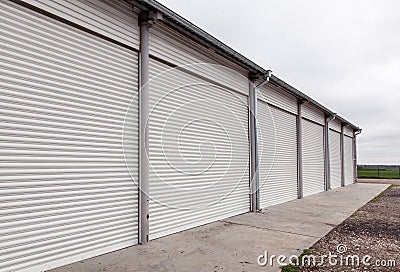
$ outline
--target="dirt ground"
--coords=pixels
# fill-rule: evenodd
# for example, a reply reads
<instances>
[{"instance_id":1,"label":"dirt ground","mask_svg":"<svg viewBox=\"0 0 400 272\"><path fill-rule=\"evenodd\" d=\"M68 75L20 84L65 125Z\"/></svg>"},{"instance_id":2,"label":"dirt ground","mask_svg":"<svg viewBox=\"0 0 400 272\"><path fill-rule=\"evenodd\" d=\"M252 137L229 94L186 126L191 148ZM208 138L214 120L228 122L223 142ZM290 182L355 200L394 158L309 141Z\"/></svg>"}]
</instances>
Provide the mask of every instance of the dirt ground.
<instances>
[{"instance_id":1,"label":"dirt ground","mask_svg":"<svg viewBox=\"0 0 400 272\"><path fill-rule=\"evenodd\" d=\"M306 255L312 256L316 256L317 265L313 266L307 265L300 267L300 271L400 271L400 186L392 186L361 208L328 234L312 246ZM321 263L321 255L329 255L329 252L337 257L332 257L330 262L326 256L322 266L317 263ZM308 263L309 257L302 260ZM336 266L331 264L335 264L335 259L337 262Z\"/></svg>"}]
</instances>

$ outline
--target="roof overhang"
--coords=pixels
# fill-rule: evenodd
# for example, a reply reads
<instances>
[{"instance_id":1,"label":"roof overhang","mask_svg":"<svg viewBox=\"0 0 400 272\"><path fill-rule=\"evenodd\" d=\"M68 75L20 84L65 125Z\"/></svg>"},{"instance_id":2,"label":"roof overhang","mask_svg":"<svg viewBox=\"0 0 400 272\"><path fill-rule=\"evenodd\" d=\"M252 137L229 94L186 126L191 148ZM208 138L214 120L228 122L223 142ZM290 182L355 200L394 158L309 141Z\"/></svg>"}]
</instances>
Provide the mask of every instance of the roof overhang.
<instances>
[{"instance_id":1,"label":"roof overhang","mask_svg":"<svg viewBox=\"0 0 400 272\"><path fill-rule=\"evenodd\" d=\"M141 10L156 11L161 12L164 22L179 32L188 36L192 39L206 47L211 48L217 53L248 70L249 76L263 78L268 73L269 69L265 69L255 63L222 42L190 22L155 0L124 0L138 6ZM273 82L292 93L300 99L304 99L318 107L327 115L332 115L335 113L310 97L282 80L273 74L270 79ZM336 115L336 119L340 120L344 124L351 126L356 131L361 131L361 129L338 115Z\"/></svg>"}]
</instances>

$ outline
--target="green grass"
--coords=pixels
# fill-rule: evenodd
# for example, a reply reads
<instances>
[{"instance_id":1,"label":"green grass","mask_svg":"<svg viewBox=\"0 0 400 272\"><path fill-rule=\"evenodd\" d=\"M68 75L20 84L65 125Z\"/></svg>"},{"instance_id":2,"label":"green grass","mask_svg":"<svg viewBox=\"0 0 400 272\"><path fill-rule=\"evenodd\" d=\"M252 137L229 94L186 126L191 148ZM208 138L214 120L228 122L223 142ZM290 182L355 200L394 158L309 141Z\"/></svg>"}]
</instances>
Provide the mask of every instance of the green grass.
<instances>
[{"instance_id":1,"label":"green grass","mask_svg":"<svg viewBox=\"0 0 400 272\"><path fill-rule=\"evenodd\" d=\"M377 169L361 169L363 170L358 170L358 178L373 178L392 179L396 179L400 178L400 174L398 170L379 170L379 174Z\"/></svg>"}]
</instances>

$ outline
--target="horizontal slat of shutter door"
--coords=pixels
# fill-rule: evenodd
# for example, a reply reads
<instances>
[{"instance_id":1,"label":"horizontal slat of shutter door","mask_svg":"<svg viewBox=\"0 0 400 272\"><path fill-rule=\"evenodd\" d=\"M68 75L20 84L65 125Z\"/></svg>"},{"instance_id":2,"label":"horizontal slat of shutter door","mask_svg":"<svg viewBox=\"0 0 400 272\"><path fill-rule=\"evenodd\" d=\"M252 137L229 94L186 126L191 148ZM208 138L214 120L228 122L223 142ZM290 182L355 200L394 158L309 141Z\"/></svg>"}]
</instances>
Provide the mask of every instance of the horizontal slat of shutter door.
<instances>
[{"instance_id":1,"label":"horizontal slat of shutter door","mask_svg":"<svg viewBox=\"0 0 400 272\"><path fill-rule=\"evenodd\" d=\"M217 54L212 50L207 48L172 29L160 21L150 29L150 35L149 39L150 47L150 54L163 60L178 65L191 72L208 80L216 82L243 94L247 96L249 83L247 76L248 71L236 65ZM202 63L206 65L191 65L195 63Z\"/></svg>"},{"instance_id":2,"label":"horizontal slat of shutter door","mask_svg":"<svg viewBox=\"0 0 400 272\"><path fill-rule=\"evenodd\" d=\"M346 126L343 128L344 135L348 136L349 137L353 137L354 135L354 133L353 128Z\"/></svg>"},{"instance_id":3,"label":"horizontal slat of shutter door","mask_svg":"<svg viewBox=\"0 0 400 272\"><path fill-rule=\"evenodd\" d=\"M257 95L258 95L258 99L268 103L289 112L293 114L297 115L298 106L297 97L294 96L284 91L279 87L270 82L267 84L257 89L258 90ZM261 81L255 83L261 83Z\"/></svg>"},{"instance_id":4,"label":"horizontal slat of shutter door","mask_svg":"<svg viewBox=\"0 0 400 272\"><path fill-rule=\"evenodd\" d=\"M341 131L341 122L339 120L335 119L330 122L329 123L329 128L335 131L340 133Z\"/></svg>"},{"instance_id":5,"label":"horizontal slat of shutter door","mask_svg":"<svg viewBox=\"0 0 400 272\"><path fill-rule=\"evenodd\" d=\"M292 200L297 198L297 143L296 120L296 116L276 108L268 106L265 102L259 100L257 106L257 110L259 149L259 161L260 207L263 208Z\"/></svg>"},{"instance_id":6,"label":"horizontal slat of shutter door","mask_svg":"<svg viewBox=\"0 0 400 272\"><path fill-rule=\"evenodd\" d=\"M138 14L133 11L131 5L125 1L105 0L21 0L57 16L77 24L95 32L134 48L139 48L139 35Z\"/></svg>"},{"instance_id":7,"label":"horizontal slat of shutter door","mask_svg":"<svg viewBox=\"0 0 400 272\"><path fill-rule=\"evenodd\" d=\"M150 87L150 154L150 239L156 238L249 211L249 183L248 160L249 156L247 100L245 96L231 92L189 75L176 69L167 71L168 67L152 59L150 63L151 76Z\"/></svg>"},{"instance_id":8,"label":"horizontal slat of shutter door","mask_svg":"<svg viewBox=\"0 0 400 272\"><path fill-rule=\"evenodd\" d=\"M325 117L324 113L315 106L313 104L305 103L303 107L302 108L302 117L306 119L310 120L319 124L324 125L325 123Z\"/></svg>"},{"instance_id":9,"label":"horizontal slat of shutter door","mask_svg":"<svg viewBox=\"0 0 400 272\"><path fill-rule=\"evenodd\" d=\"M345 177L345 185L348 185L354 183L354 177L353 158L353 138L346 136L344 136L344 151Z\"/></svg>"},{"instance_id":10,"label":"horizontal slat of shutter door","mask_svg":"<svg viewBox=\"0 0 400 272\"><path fill-rule=\"evenodd\" d=\"M303 139L303 156L302 160L303 166L303 186L304 188L303 195L306 196L324 191L324 155L323 132L323 126L314 123L303 119L302 125Z\"/></svg>"},{"instance_id":11,"label":"horizontal slat of shutter door","mask_svg":"<svg viewBox=\"0 0 400 272\"><path fill-rule=\"evenodd\" d=\"M330 160L330 175L331 189L333 189L341 186L341 164L340 143L340 133L337 132L332 130L329 130L329 146L330 152L329 150Z\"/></svg>"},{"instance_id":12,"label":"horizontal slat of shutter door","mask_svg":"<svg viewBox=\"0 0 400 272\"><path fill-rule=\"evenodd\" d=\"M0 97L0 159L1 163L0 178L0 271L39 271L59 266L119 249L137 243L137 231L138 189L127 170L125 156L127 156L133 178L137 179L138 167L138 136L137 99L133 103L126 125L126 132L123 146L122 139L125 113L137 90L137 54L7 1L0 1Z\"/></svg>"}]
</instances>

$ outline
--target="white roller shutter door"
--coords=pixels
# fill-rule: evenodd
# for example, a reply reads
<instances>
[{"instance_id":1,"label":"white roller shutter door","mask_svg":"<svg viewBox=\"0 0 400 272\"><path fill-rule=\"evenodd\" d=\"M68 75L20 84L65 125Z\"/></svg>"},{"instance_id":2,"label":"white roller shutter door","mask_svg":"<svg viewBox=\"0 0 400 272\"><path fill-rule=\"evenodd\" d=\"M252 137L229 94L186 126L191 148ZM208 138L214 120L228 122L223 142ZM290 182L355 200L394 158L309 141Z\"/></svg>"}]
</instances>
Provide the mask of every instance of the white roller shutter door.
<instances>
[{"instance_id":1,"label":"white roller shutter door","mask_svg":"<svg viewBox=\"0 0 400 272\"><path fill-rule=\"evenodd\" d=\"M257 110L259 149L259 172L260 194L260 207L263 208L292 200L297 199L298 195L297 188L297 125L297 116L269 105L265 102L259 100L257 104Z\"/></svg>"},{"instance_id":2,"label":"white roller shutter door","mask_svg":"<svg viewBox=\"0 0 400 272\"><path fill-rule=\"evenodd\" d=\"M150 29L149 44L150 55L172 64L181 66L185 66L185 70L189 71L202 77L210 81L216 82L226 87L231 88L248 96L249 83L246 75L248 71L226 59L210 48L208 48L180 33L172 29L161 20ZM190 65L196 63L205 65Z\"/></svg>"},{"instance_id":3,"label":"white roller shutter door","mask_svg":"<svg viewBox=\"0 0 400 272\"><path fill-rule=\"evenodd\" d=\"M138 189L133 180L137 178L138 168L138 136L137 100L133 102L125 127L124 145L122 139L125 113L137 90L137 54L123 48L7 1L0 1L0 127L0 158L1 162L0 179L0 271L41 271L105 253L135 244L138 236ZM126 162L129 162L132 176L128 172Z\"/></svg>"},{"instance_id":4,"label":"white roller shutter door","mask_svg":"<svg viewBox=\"0 0 400 272\"><path fill-rule=\"evenodd\" d=\"M298 102L297 97L291 94L286 92L280 87L269 81L268 83L258 88L257 89L257 99L265 102L276 107L292 114L297 115L298 111ZM255 82L256 85L262 83L263 79Z\"/></svg>"},{"instance_id":5,"label":"white roller shutter door","mask_svg":"<svg viewBox=\"0 0 400 272\"><path fill-rule=\"evenodd\" d=\"M329 150L330 162L330 175L331 189L341 187L341 162L340 141L340 133L330 129L329 132L329 146L330 152Z\"/></svg>"},{"instance_id":6,"label":"white roller shutter door","mask_svg":"<svg viewBox=\"0 0 400 272\"><path fill-rule=\"evenodd\" d=\"M344 135L345 135L352 138L354 136L354 132L353 128L348 126L344 126L343 129L343 131Z\"/></svg>"},{"instance_id":7,"label":"white roller shutter door","mask_svg":"<svg viewBox=\"0 0 400 272\"><path fill-rule=\"evenodd\" d=\"M218 220L249 211L249 176L248 165L249 153L247 97L224 88L217 86L177 69L169 70L169 67L155 60L151 60L150 65L151 76L150 87L150 133L150 239L156 238Z\"/></svg>"},{"instance_id":8,"label":"white roller shutter door","mask_svg":"<svg viewBox=\"0 0 400 272\"><path fill-rule=\"evenodd\" d=\"M119 42L137 49L139 48L139 33L138 14L133 11L132 6L128 1L102 0L20 0L22 1L81 26Z\"/></svg>"},{"instance_id":9,"label":"white roller shutter door","mask_svg":"<svg viewBox=\"0 0 400 272\"><path fill-rule=\"evenodd\" d=\"M323 126L307 120L303 119L302 122L303 143L302 141L303 149L303 156L302 160L303 166L303 196L307 196L324 191L324 144L323 142L324 128Z\"/></svg>"},{"instance_id":10,"label":"white roller shutter door","mask_svg":"<svg viewBox=\"0 0 400 272\"><path fill-rule=\"evenodd\" d=\"M344 161L345 185L348 185L354 183L354 175L353 156L353 138L349 137L345 135L344 138Z\"/></svg>"}]
</instances>

